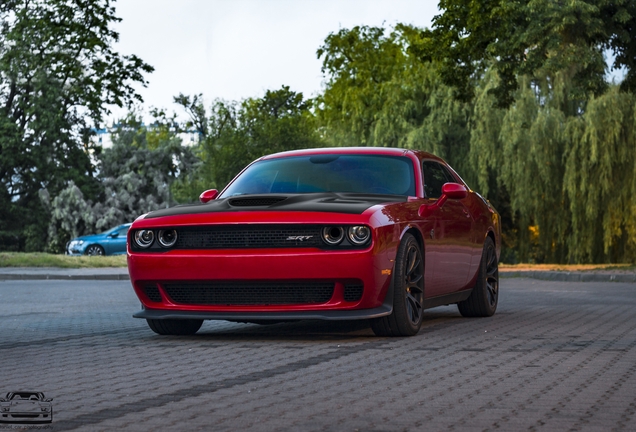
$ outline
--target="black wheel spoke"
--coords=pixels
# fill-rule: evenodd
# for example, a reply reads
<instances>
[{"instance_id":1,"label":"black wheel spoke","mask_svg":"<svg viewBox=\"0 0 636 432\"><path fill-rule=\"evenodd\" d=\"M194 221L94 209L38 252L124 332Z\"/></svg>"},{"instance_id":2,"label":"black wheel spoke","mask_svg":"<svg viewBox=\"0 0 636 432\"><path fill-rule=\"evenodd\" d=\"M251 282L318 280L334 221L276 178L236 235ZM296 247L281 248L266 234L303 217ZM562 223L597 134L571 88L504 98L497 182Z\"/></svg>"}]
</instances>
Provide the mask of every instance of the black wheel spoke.
<instances>
[{"instance_id":1,"label":"black wheel spoke","mask_svg":"<svg viewBox=\"0 0 636 432\"><path fill-rule=\"evenodd\" d=\"M417 257L417 250L413 247L408 251L407 260L407 265L406 274L409 275L415 270L416 270L419 263L419 257Z\"/></svg>"},{"instance_id":2,"label":"black wheel spoke","mask_svg":"<svg viewBox=\"0 0 636 432\"><path fill-rule=\"evenodd\" d=\"M411 293L407 291L407 306L411 322L414 324L418 323L422 312L421 302L416 299Z\"/></svg>"},{"instance_id":3,"label":"black wheel spoke","mask_svg":"<svg viewBox=\"0 0 636 432\"><path fill-rule=\"evenodd\" d=\"M413 278L408 279L404 282L406 283L408 287L414 287L419 289L419 285L421 280L422 280L423 276L421 274L419 275L418 275Z\"/></svg>"},{"instance_id":4,"label":"black wheel spoke","mask_svg":"<svg viewBox=\"0 0 636 432\"><path fill-rule=\"evenodd\" d=\"M422 264L422 260L419 248L412 243L407 250L404 277L405 299L407 316L413 325L418 325L421 319L423 310L422 308L423 294L422 285L423 279Z\"/></svg>"}]
</instances>

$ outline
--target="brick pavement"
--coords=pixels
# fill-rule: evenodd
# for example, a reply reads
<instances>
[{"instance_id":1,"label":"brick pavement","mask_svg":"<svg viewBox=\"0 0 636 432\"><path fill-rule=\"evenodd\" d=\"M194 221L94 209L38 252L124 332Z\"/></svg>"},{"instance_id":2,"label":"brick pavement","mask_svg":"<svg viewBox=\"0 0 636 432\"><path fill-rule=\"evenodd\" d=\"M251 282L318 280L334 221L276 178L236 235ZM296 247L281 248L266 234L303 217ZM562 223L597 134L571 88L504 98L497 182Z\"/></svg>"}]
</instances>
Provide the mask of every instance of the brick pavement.
<instances>
[{"instance_id":1,"label":"brick pavement","mask_svg":"<svg viewBox=\"0 0 636 432\"><path fill-rule=\"evenodd\" d=\"M20 389L42 391L54 401L53 430L137 430L292 431L517 430L636 430L636 285L627 283L561 282L520 279L504 279L498 313L490 319L462 319L454 306L427 310L424 326L417 336L403 339L375 338L365 322L302 322L264 326L207 321L196 337L159 337L150 331L144 321L130 318L139 305L127 281L69 281L49 280L0 282L0 393Z\"/></svg>"}]
</instances>

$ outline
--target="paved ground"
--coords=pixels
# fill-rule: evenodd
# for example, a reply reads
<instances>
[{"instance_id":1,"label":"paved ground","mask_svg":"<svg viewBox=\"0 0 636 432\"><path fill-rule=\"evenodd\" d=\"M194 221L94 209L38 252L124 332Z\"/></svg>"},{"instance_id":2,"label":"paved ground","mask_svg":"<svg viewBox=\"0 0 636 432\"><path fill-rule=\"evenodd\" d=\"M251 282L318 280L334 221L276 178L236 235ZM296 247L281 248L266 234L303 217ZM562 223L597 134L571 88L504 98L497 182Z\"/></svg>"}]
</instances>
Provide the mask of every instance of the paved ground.
<instances>
[{"instance_id":1,"label":"paved ground","mask_svg":"<svg viewBox=\"0 0 636 432\"><path fill-rule=\"evenodd\" d=\"M516 278L503 280L499 312L491 319L462 319L454 306L428 310L422 331L414 338L392 339L374 337L365 323L307 322L264 326L207 321L198 335L190 337L160 337L151 332L143 321L130 318L138 304L127 281L76 281L42 280L0 282L0 393L20 389L41 391L52 398L55 412L51 430L137 430L292 431L547 430L636 430L636 283L558 282Z\"/></svg>"}]
</instances>

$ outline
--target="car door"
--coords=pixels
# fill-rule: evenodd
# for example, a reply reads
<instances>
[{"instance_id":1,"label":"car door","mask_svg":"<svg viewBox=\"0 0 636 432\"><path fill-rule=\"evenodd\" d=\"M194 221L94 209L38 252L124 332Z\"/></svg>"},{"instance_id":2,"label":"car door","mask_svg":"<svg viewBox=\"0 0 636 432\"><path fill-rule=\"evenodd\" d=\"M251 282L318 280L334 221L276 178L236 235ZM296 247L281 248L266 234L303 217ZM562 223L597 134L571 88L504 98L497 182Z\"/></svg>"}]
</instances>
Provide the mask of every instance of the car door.
<instances>
[{"instance_id":1,"label":"car door","mask_svg":"<svg viewBox=\"0 0 636 432\"><path fill-rule=\"evenodd\" d=\"M113 230L107 234L106 240L104 242L104 247L107 255L126 253L126 244L127 234L129 227L128 225Z\"/></svg>"},{"instance_id":2,"label":"car door","mask_svg":"<svg viewBox=\"0 0 636 432\"><path fill-rule=\"evenodd\" d=\"M432 270L432 274L425 289L427 298L451 293L464 289L468 281L472 258L472 251L471 232L474 221L468 210L460 200L448 199L441 207L432 211L427 217L433 225L426 240L426 250L425 255L427 271ZM437 161L423 161L423 178L426 197L433 202L441 197L443 184L457 181L447 168Z\"/></svg>"}]
</instances>

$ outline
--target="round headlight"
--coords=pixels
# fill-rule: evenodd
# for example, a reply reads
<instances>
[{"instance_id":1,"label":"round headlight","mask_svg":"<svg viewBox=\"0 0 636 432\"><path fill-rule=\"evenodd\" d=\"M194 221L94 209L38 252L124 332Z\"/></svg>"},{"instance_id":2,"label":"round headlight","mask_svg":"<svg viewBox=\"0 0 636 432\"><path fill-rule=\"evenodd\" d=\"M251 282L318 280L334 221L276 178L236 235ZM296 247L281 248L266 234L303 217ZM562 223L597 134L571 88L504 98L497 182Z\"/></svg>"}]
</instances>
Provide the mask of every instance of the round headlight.
<instances>
[{"instance_id":1,"label":"round headlight","mask_svg":"<svg viewBox=\"0 0 636 432\"><path fill-rule=\"evenodd\" d=\"M351 242L356 245L361 245L365 243L369 240L371 233L370 229L366 226L353 226L348 229L348 237Z\"/></svg>"},{"instance_id":2,"label":"round headlight","mask_svg":"<svg viewBox=\"0 0 636 432\"><path fill-rule=\"evenodd\" d=\"M158 236L159 243L164 247L167 248L174 246L177 240L177 231L173 229L167 230L160 230Z\"/></svg>"},{"instance_id":3,"label":"round headlight","mask_svg":"<svg viewBox=\"0 0 636 432\"><path fill-rule=\"evenodd\" d=\"M135 232L134 237L135 242L139 247L143 248L147 248L151 246L154 240L154 232L151 230L139 230Z\"/></svg>"},{"instance_id":4,"label":"round headlight","mask_svg":"<svg viewBox=\"0 0 636 432\"><path fill-rule=\"evenodd\" d=\"M322 237L323 241L329 245L337 245L343 240L344 236L344 231L342 227L334 226L329 227L324 227L322 230Z\"/></svg>"}]
</instances>

